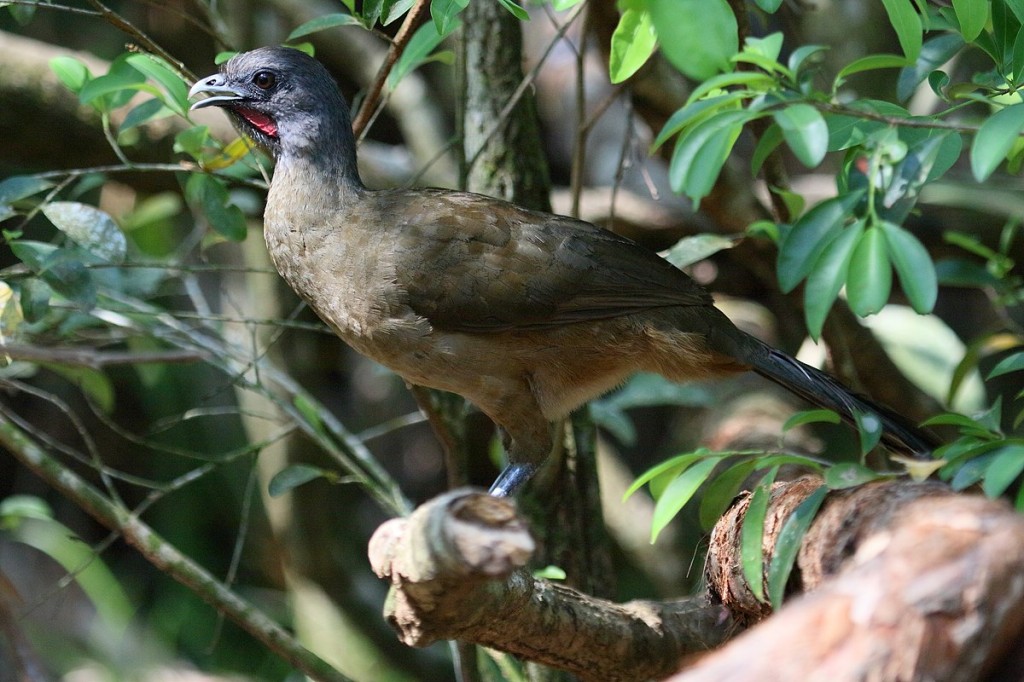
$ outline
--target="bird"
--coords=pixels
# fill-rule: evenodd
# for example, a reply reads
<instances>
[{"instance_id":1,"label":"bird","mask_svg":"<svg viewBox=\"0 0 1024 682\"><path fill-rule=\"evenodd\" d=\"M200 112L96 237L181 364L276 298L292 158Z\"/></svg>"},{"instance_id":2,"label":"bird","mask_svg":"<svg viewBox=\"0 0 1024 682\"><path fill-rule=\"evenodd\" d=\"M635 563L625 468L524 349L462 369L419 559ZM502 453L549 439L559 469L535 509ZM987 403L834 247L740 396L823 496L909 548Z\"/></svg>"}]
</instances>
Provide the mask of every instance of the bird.
<instances>
[{"instance_id":1,"label":"bird","mask_svg":"<svg viewBox=\"0 0 1024 682\"><path fill-rule=\"evenodd\" d=\"M344 342L411 383L459 394L479 408L498 428L508 463L489 490L499 497L515 495L553 451L555 424L586 402L621 385L636 372L653 372L680 383L755 371L815 405L836 411L848 422L875 419L887 447L901 454L928 459L937 441L897 413L847 389L839 381L738 329L717 307L708 291L654 252L608 230L578 219L532 210L481 194L434 188L367 189L360 178L349 107L328 70L318 60L296 49L276 45L236 54L215 74L196 81L189 96L206 95L191 108L220 107L238 129L272 156L275 164L264 211L264 234L271 259L283 279Z\"/></svg>"}]
</instances>

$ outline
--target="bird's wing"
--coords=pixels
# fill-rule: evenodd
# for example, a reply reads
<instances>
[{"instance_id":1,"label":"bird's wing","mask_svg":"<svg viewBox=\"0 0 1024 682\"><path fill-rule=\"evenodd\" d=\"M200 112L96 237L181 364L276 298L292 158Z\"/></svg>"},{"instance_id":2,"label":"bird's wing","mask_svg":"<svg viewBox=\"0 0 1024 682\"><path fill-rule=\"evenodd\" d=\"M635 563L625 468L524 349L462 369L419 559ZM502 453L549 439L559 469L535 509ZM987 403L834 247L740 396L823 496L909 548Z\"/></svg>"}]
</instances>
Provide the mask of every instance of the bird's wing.
<instances>
[{"instance_id":1,"label":"bird's wing","mask_svg":"<svg viewBox=\"0 0 1024 682\"><path fill-rule=\"evenodd\" d=\"M474 194L418 190L414 193L395 193L386 203L394 209L391 215L397 257L395 265L398 286L406 293L409 306L439 329L479 333L558 326L574 322L611 318L665 306L709 306L712 302L708 293L670 263L631 241L582 221L525 210L514 205Z\"/></svg>"}]
</instances>

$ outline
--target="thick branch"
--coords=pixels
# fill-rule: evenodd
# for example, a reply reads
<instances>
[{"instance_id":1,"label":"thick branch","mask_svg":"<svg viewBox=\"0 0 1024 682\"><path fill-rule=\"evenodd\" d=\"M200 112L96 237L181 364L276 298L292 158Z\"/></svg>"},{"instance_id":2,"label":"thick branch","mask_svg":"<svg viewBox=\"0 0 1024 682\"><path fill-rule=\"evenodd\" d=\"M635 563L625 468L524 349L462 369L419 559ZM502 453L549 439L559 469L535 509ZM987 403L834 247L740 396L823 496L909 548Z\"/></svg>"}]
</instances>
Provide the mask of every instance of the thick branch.
<instances>
[{"instance_id":1,"label":"thick branch","mask_svg":"<svg viewBox=\"0 0 1024 682\"><path fill-rule=\"evenodd\" d=\"M407 645L424 646L440 639L457 639L485 645L574 673L584 680L639 680L662 676L676 669L681 658L721 643L734 629L724 610L697 599L663 603L636 601L620 605L591 597L571 589L534 578L523 568L534 550L533 540L511 501L464 489L440 496L422 506L408 519L395 519L381 526L371 540L369 554L374 571L393 585L385 615Z\"/></svg>"},{"instance_id":2,"label":"thick branch","mask_svg":"<svg viewBox=\"0 0 1024 682\"><path fill-rule=\"evenodd\" d=\"M804 540L797 563L802 584L790 587L814 591L787 604L781 611L671 680L678 682L742 679L777 680L826 679L836 682L860 680L979 680L1012 645L1019 647L1024 615L1024 519L1003 503L974 496L957 495L941 484L893 480L831 494ZM739 527L746 509L745 501L736 505L717 525L709 555L709 580L733 609L753 612L755 602L739 579ZM775 487L768 517L777 521L786 515L775 512L783 507L793 508L821 481L804 479ZM770 531L763 541L769 555L775 540ZM766 529L777 531L781 523L766 522Z\"/></svg>"}]
</instances>

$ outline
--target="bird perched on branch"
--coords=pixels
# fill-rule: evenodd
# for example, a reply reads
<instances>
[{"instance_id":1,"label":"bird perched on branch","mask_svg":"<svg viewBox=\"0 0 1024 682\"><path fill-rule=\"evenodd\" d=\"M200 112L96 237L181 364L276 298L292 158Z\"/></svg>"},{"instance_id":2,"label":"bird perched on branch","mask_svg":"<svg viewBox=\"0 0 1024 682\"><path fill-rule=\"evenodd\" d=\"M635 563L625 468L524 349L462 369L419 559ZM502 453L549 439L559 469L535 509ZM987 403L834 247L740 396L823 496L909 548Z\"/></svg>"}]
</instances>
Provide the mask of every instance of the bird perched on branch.
<instances>
[{"instance_id":1,"label":"bird perched on branch","mask_svg":"<svg viewBox=\"0 0 1024 682\"><path fill-rule=\"evenodd\" d=\"M274 264L286 281L347 344L413 383L458 393L475 404L500 428L509 463L490 490L497 495L510 495L527 480L553 449L553 422L640 371L654 372L676 382L753 370L818 406L832 409L851 422L856 412L880 420L886 446L911 456L928 456L933 440L897 415L854 394L832 378L739 330L714 306L710 295L680 270L630 240L580 220L530 210L482 195L435 189L367 189L359 178L349 109L328 71L318 61L294 49L273 47L239 54L224 64L220 73L197 81L189 95L208 94L192 108L216 106L225 110L239 129L272 155L276 163L265 210L265 238Z\"/></svg>"}]
</instances>

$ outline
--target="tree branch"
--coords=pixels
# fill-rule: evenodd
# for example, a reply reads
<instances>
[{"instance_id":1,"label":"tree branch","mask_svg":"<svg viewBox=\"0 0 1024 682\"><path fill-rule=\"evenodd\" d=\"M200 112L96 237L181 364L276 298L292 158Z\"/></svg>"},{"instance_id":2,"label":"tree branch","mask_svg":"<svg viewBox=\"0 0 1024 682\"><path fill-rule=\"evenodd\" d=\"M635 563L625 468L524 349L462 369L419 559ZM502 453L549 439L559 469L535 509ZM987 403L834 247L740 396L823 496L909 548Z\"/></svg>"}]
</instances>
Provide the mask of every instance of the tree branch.
<instances>
[{"instance_id":1,"label":"tree branch","mask_svg":"<svg viewBox=\"0 0 1024 682\"><path fill-rule=\"evenodd\" d=\"M13 423L0 413L0 442L26 467L30 469L63 496L72 501L106 527L118 533L150 563L185 586L234 621L270 650L312 678L326 682L350 682L348 678L300 645L294 637L252 604L246 601L156 533L129 510L114 503L84 480L54 459Z\"/></svg>"},{"instance_id":2,"label":"tree branch","mask_svg":"<svg viewBox=\"0 0 1024 682\"><path fill-rule=\"evenodd\" d=\"M408 518L394 519L381 525L370 540L369 555L373 570L392 584L385 615L404 643L421 647L441 639L456 639L488 646L574 673L582 679L598 681L639 680L663 676L677 669L680 658L723 642L735 628L724 609L708 604L703 597L664 603L637 601L621 604L593 598L572 589L534 578L524 568L536 546L512 502L463 488L443 495L424 504Z\"/></svg>"}]
</instances>

